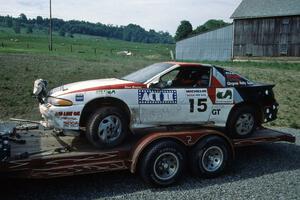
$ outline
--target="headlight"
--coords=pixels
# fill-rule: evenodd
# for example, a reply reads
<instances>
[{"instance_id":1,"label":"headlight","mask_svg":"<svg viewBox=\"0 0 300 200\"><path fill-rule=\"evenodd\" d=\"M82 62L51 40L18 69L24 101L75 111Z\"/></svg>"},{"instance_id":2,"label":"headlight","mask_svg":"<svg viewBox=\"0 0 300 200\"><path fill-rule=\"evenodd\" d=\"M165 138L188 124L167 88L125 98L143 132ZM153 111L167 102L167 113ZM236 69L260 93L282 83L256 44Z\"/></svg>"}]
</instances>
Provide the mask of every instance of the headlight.
<instances>
[{"instance_id":1,"label":"headlight","mask_svg":"<svg viewBox=\"0 0 300 200\"><path fill-rule=\"evenodd\" d=\"M57 98L51 97L50 96L47 100L48 103L55 106L72 106L73 104L73 102L69 100Z\"/></svg>"}]
</instances>

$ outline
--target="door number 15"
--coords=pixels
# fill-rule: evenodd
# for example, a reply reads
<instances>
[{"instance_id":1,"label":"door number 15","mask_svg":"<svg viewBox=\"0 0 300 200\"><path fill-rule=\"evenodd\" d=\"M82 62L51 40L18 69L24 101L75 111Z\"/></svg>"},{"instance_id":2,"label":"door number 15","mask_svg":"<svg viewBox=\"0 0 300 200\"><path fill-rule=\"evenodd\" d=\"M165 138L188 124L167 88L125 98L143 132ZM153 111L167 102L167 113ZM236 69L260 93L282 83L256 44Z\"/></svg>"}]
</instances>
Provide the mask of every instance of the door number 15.
<instances>
[{"instance_id":1,"label":"door number 15","mask_svg":"<svg viewBox=\"0 0 300 200\"><path fill-rule=\"evenodd\" d=\"M207 99L196 99L197 103L197 111L200 112L205 112L207 109ZM190 112L195 112L195 99L189 99L190 107Z\"/></svg>"}]
</instances>

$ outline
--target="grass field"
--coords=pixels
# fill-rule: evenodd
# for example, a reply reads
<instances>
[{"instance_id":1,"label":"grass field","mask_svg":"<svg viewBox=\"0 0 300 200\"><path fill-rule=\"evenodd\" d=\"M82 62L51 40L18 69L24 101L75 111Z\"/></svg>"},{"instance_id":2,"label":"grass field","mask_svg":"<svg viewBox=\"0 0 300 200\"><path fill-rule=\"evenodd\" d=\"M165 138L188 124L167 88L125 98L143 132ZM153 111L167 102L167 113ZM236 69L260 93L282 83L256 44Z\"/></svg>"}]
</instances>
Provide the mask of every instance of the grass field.
<instances>
[{"instance_id":1,"label":"grass field","mask_svg":"<svg viewBox=\"0 0 300 200\"><path fill-rule=\"evenodd\" d=\"M65 38L54 35L54 45L55 51L50 53L47 48L47 36L42 33L36 33L32 35L23 34L17 35L11 32L11 30L0 28L0 73L1 77L0 82L0 119L7 119L11 117L21 117L35 119L39 119L39 116L36 101L31 97L33 82L35 79L42 78L50 81L50 87L54 87L63 84L76 81L108 77L119 77L152 63L162 61L170 60L170 50L174 50L174 45L148 44L133 43L96 37L77 35L73 38ZM256 81L276 84L275 90L275 94L280 105L279 119L271 123L272 126L284 126L296 128L300 128L300 64L283 63L231 62L214 62L212 63L230 68ZM117 55L117 52L125 50L133 51L133 56L123 56Z\"/></svg>"}]
</instances>

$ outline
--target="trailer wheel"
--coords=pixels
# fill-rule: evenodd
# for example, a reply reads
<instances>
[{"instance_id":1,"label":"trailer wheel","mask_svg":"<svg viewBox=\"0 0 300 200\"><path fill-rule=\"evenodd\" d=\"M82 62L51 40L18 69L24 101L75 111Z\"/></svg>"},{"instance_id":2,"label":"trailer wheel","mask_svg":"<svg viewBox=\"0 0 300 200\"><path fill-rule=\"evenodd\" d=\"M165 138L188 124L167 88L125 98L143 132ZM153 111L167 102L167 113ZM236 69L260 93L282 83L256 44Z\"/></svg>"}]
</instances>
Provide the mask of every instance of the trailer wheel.
<instances>
[{"instance_id":1,"label":"trailer wheel","mask_svg":"<svg viewBox=\"0 0 300 200\"><path fill-rule=\"evenodd\" d=\"M174 183L179 180L182 174L185 167L186 153L184 148L179 144L173 141L168 141L164 140L166 141L161 141L150 146L142 156L139 165L139 172L142 178L146 183L157 186L168 186Z\"/></svg>"},{"instance_id":2,"label":"trailer wheel","mask_svg":"<svg viewBox=\"0 0 300 200\"><path fill-rule=\"evenodd\" d=\"M121 110L115 107L104 107L95 111L88 121L87 125L86 134L87 139L97 148L108 148L114 147L122 143L126 136L128 132L128 121L124 115Z\"/></svg>"},{"instance_id":3,"label":"trailer wheel","mask_svg":"<svg viewBox=\"0 0 300 200\"><path fill-rule=\"evenodd\" d=\"M232 153L230 148L226 141L218 136L211 136L204 139L197 144L191 149L190 154L190 165L192 173L201 177L211 178L219 175L223 173L227 168L230 164L232 159Z\"/></svg>"},{"instance_id":4,"label":"trailer wheel","mask_svg":"<svg viewBox=\"0 0 300 200\"><path fill-rule=\"evenodd\" d=\"M237 108L233 114L231 115L227 126L227 130L230 136L234 138L244 138L249 136L253 133L257 126L257 121L254 108L253 108L249 106L242 106L238 108Z\"/></svg>"}]
</instances>

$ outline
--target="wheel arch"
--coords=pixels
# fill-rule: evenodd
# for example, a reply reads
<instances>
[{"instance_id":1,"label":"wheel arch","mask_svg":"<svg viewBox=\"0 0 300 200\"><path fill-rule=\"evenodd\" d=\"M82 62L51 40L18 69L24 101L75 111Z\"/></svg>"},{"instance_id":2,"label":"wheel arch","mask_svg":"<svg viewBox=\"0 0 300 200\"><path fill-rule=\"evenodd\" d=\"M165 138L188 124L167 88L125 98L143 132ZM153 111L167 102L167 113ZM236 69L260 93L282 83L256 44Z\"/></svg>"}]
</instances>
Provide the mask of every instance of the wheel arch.
<instances>
[{"instance_id":1,"label":"wheel arch","mask_svg":"<svg viewBox=\"0 0 300 200\"><path fill-rule=\"evenodd\" d=\"M256 119L259 125L260 124L263 122L263 112L262 107L259 103L250 101L246 101L244 102L240 102L242 103L235 104L229 113L226 123L226 127L227 127L229 122L230 122L231 117L235 111L241 107L245 106L249 106L255 108L255 113Z\"/></svg>"},{"instance_id":2,"label":"wheel arch","mask_svg":"<svg viewBox=\"0 0 300 200\"><path fill-rule=\"evenodd\" d=\"M105 106L114 106L119 108L123 111L127 118L130 124L131 118L131 112L127 104L122 100L118 98L112 97L99 97L101 98L94 99L88 102L84 107L81 113L79 124L80 124L80 127L85 127L88 119L95 109Z\"/></svg>"}]
</instances>

